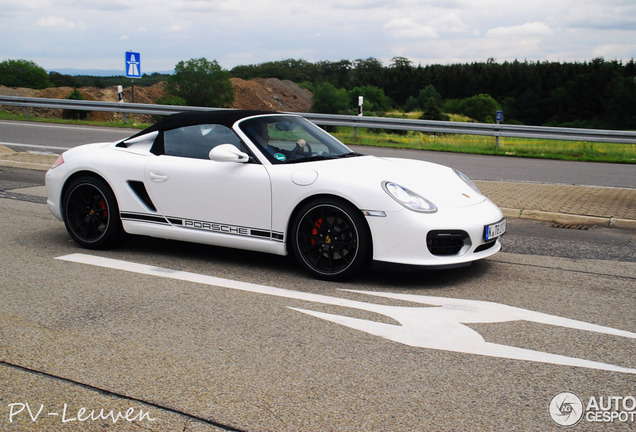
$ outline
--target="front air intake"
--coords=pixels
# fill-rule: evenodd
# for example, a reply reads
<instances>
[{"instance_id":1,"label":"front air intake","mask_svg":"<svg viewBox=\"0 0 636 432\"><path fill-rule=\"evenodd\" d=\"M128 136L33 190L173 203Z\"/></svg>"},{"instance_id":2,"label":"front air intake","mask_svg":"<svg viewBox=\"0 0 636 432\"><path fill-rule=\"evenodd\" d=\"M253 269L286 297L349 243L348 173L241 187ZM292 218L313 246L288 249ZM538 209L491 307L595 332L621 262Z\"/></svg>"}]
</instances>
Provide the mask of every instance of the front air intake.
<instances>
[{"instance_id":1,"label":"front air intake","mask_svg":"<svg viewBox=\"0 0 636 432\"><path fill-rule=\"evenodd\" d=\"M434 255L448 256L449 255L457 255L465 245L469 244L469 235L465 231L459 230L432 230L427 235L427 246L429 251Z\"/></svg>"}]
</instances>

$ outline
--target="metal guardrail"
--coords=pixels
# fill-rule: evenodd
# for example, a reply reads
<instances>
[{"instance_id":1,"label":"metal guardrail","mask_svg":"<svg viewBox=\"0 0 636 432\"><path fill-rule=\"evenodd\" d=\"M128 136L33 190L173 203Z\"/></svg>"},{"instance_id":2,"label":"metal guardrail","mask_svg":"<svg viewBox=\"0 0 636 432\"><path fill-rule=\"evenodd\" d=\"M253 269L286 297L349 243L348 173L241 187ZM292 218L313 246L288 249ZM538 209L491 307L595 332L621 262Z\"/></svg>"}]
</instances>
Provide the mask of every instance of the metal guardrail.
<instances>
[{"instance_id":1,"label":"metal guardrail","mask_svg":"<svg viewBox=\"0 0 636 432\"><path fill-rule=\"evenodd\" d=\"M471 123L357 116L307 113L294 113L302 116L321 126L342 126L358 128L369 128L393 130L409 130L430 133L461 134L500 137L508 137L614 143L636 144L636 131L622 131L591 129L497 124ZM46 108L112 112L153 115L167 115L185 111L218 110L220 108L193 107L183 106L74 100L7 96L0 96L0 105L24 107L28 112L28 108Z\"/></svg>"}]
</instances>

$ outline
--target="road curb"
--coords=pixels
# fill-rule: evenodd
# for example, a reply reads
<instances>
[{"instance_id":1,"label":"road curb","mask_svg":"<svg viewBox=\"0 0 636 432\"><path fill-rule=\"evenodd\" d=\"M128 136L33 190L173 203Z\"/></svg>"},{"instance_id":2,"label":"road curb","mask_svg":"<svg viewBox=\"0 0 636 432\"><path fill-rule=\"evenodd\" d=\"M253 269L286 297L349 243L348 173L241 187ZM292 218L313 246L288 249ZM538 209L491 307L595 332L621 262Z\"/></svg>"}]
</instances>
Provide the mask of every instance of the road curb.
<instances>
[{"instance_id":1,"label":"road curb","mask_svg":"<svg viewBox=\"0 0 636 432\"><path fill-rule=\"evenodd\" d=\"M5 167L19 168L35 170L46 171L51 167L52 163L40 163L19 161L5 160L0 159L0 166Z\"/></svg>"},{"instance_id":2,"label":"road curb","mask_svg":"<svg viewBox=\"0 0 636 432\"><path fill-rule=\"evenodd\" d=\"M504 215L508 218L514 218L548 222L553 222L562 224L583 225L591 225L631 229L636 230L636 221L628 219L569 214L544 211L519 209L501 208Z\"/></svg>"},{"instance_id":3,"label":"road curb","mask_svg":"<svg viewBox=\"0 0 636 432\"><path fill-rule=\"evenodd\" d=\"M23 152L17 152L4 145L0 144L0 166L7 167L20 168L45 171L49 169L57 158L57 155L43 154L35 154Z\"/></svg>"}]
</instances>

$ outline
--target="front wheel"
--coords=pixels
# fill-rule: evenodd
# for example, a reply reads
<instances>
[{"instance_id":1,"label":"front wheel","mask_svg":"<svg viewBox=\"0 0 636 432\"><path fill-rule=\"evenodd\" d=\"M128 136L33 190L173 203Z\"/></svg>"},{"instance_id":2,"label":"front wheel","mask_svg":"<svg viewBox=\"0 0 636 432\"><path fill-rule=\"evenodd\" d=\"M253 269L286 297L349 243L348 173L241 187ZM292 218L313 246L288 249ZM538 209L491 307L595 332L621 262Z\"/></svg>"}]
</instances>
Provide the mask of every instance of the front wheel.
<instances>
[{"instance_id":1,"label":"front wheel","mask_svg":"<svg viewBox=\"0 0 636 432\"><path fill-rule=\"evenodd\" d=\"M63 215L66 228L73 240L83 247L91 249L100 249L108 247L118 240L122 232L122 227L117 203L114 194L108 185L103 180L93 177L88 176L75 179L69 184L63 197Z\"/></svg>"},{"instance_id":2,"label":"front wheel","mask_svg":"<svg viewBox=\"0 0 636 432\"><path fill-rule=\"evenodd\" d=\"M293 222L290 233L291 248L295 257L301 265L313 275L319 278L329 280L341 280L355 275L368 263L370 255L370 237L366 223L360 211L353 206L346 202L329 198L310 201L300 209Z\"/></svg>"}]
</instances>

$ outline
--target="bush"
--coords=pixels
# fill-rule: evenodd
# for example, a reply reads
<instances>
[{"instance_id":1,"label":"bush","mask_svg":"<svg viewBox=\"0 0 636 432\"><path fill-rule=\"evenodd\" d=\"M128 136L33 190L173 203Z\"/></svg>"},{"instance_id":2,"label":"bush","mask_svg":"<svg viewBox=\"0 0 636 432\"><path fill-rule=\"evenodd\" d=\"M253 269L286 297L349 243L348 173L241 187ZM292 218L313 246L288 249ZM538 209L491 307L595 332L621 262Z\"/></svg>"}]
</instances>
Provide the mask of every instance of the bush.
<instances>
[{"instance_id":1,"label":"bush","mask_svg":"<svg viewBox=\"0 0 636 432\"><path fill-rule=\"evenodd\" d=\"M88 118L89 112L84 110L80 110L64 109L61 116L65 119L84 120ZM65 98L72 100L83 100L85 99L79 90L75 89Z\"/></svg>"},{"instance_id":2,"label":"bush","mask_svg":"<svg viewBox=\"0 0 636 432\"><path fill-rule=\"evenodd\" d=\"M500 105L489 94L480 94L463 100L451 99L446 101L444 105L444 111L450 113L462 114L471 118L479 122L494 123L494 117L497 111L501 109Z\"/></svg>"},{"instance_id":3,"label":"bush","mask_svg":"<svg viewBox=\"0 0 636 432\"><path fill-rule=\"evenodd\" d=\"M363 111L366 112L370 112L378 114L382 114L389 110L391 106L389 98L385 94L383 89L373 86L366 86L362 87L356 87L349 91L350 107L357 112L358 108L358 96L364 96Z\"/></svg>"},{"instance_id":4,"label":"bush","mask_svg":"<svg viewBox=\"0 0 636 432\"><path fill-rule=\"evenodd\" d=\"M216 60L210 61L204 58L191 59L186 62L180 61L175 67L175 73L167 78L167 91L173 96L177 96L185 100L189 106L214 107L229 107L233 103L235 96L231 82L229 72L223 70Z\"/></svg>"},{"instance_id":5,"label":"bush","mask_svg":"<svg viewBox=\"0 0 636 432\"><path fill-rule=\"evenodd\" d=\"M325 82L316 85L315 88L312 99L312 112L331 114L343 114L350 111L349 95L345 89L338 89L330 83Z\"/></svg>"},{"instance_id":6,"label":"bush","mask_svg":"<svg viewBox=\"0 0 636 432\"><path fill-rule=\"evenodd\" d=\"M20 59L22 60L6 60L0 63L0 84L9 87L23 87L35 89L42 89L50 86L47 72L33 62Z\"/></svg>"}]
</instances>

